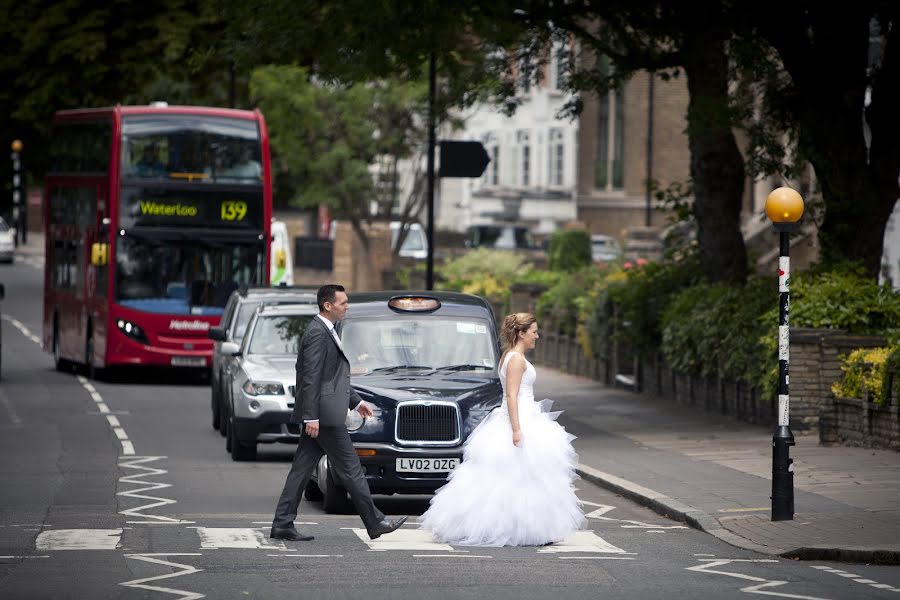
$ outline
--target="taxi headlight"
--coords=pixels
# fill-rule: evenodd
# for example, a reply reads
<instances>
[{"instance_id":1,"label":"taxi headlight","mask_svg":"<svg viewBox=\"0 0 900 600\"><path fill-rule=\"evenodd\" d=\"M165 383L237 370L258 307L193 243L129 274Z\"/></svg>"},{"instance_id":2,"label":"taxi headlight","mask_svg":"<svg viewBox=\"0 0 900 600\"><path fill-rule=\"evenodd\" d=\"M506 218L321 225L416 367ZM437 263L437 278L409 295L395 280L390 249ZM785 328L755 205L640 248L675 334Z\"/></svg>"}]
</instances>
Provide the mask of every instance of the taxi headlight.
<instances>
[{"instance_id":1,"label":"taxi headlight","mask_svg":"<svg viewBox=\"0 0 900 600\"><path fill-rule=\"evenodd\" d=\"M349 431L355 431L361 428L365 421L361 414L356 410L350 410L346 418L345 422L346 426Z\"/></svg>"},{"instance_id":2,"label":"taxi headlight","mask_svg":"<svg viewBox=\"0 0 900 600\"><path fill-rule=\"evenodd\" d=\"M251 396L272 395L284 395L284 390L282 384L275 382L256 382L248 380L243 384L242 388L245 393Z\"/></svg>"}]
</instances>

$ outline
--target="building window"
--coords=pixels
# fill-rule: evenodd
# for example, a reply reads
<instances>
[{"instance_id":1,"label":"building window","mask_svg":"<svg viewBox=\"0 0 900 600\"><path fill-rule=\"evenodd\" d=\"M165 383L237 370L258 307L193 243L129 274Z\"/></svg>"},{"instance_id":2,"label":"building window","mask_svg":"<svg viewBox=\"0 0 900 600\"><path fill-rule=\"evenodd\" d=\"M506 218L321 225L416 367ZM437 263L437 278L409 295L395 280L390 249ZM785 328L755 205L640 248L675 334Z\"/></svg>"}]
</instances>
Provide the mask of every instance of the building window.
<instances>
[{"instance_id":1,"label":"building window","mask_svg":"<svg viewBox=\"0 0 900 600\"><path fill-rule=\"evenodd\" d=\"M555 90L563 90L565 86L568 69L568 47L562 44L555 44L551 56L551 60L549 65L550 87Z\"/></svg>"},{"instance_id":2,"label":"building window","mask_svg":"<svg viewBox=\"0 0 900 600\"><path fill-rule=\"evenodd\" d=\"M483 175L483 186L498 186L500 182L499 175L500 150L499 137L493 132L489 132L482 137L482 142L490 159L488 166Z\"/></svg>"},{"instance_id":3,"label":"building window","mask_svg":"<svg viewBox=\"0 0 900 600\"><path fill-rule=\"evenodd\" d=\"M623 163L624 145L624 96L622 88L608 92L599 98L598 119L595 171L595 188L601 190L622 189L624 177ZM608 60L604 59L604 63L608 64Z\"/></svg>"},{"instance_id":4,"label":"building window","mask_svg":"<svg viewBox=\"0 0 900 600\"><path fill-rule=\"evenodd\" d=\"M548 172L548 182L550 186L555 186L559 187L563 185L564 175L564 165L565 155L564 138L562 130L554 128L550 130L548 154L549 159Z\"/></svg>"},{"instance_id":5,"label":"building window","mask_svg":"<svg viewBox=\"0 0 900 600\"><path fill-rule=\"evenodd\" d=\"M527 131L519 131L517 135L517 144L519 149L520 163L520 182L521 186L526 187L531 185L530 179L531 169L531 159L530 136Z\"/></svg>"}]
</instances>

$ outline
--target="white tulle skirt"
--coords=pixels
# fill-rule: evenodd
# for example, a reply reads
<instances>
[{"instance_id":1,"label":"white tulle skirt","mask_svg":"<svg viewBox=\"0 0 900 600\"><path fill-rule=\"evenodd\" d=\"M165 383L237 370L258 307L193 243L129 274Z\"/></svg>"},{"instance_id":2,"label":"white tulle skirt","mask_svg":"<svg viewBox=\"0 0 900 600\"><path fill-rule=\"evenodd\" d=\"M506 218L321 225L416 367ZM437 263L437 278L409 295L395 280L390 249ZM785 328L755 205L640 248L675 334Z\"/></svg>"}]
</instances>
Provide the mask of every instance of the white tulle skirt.
<instances>
[{"instance_id":1,"label":"white tulle skirt","mask_svg":"<svg viewBox=\"0 0 900 600\"><path fill-rule=\"evenodd\" d=\"M581 504L574 491L577 457L571 443L574 438L555 420L559 414L550 412L551 400L519 402L519 419L524 439L519 447L513 445L511 423L505 409L496 409L474 430L465 443L463 461L450 475L447 483L437 491L420 520L421 527L431 531L437 541L459 545L482 546L533 546L562 541L585 523Z\"/></svg>"}]
</instances>

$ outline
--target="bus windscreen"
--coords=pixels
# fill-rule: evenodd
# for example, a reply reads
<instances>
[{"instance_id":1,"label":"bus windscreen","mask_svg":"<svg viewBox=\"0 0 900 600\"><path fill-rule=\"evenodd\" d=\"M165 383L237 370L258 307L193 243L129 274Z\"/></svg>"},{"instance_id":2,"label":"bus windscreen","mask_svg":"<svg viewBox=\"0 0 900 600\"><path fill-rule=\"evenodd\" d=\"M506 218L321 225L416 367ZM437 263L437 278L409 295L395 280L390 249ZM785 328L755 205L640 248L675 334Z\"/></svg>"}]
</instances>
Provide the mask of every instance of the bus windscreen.
<instances>
[{"instance_id":1,"label":"bus windscreen","mask_svg":"<svg viewBox=\"0 0 900 600\"><path fill-rule=\"evenodd\" d=\"M256 121L235 118L185 115L130 115L123 118L122 133L121 173L124 179L162 179L172 181L260 184L262 180L260 135Z\"/></svg>"},{"instance_id":2,"label":"bus windscreen","mask_svg":"<svg viewBox=\"0 0 900 600\"><path fill-rule=\"evenodd\" d=\"M219 243L180 239L175 235L145 237L131 233L117 238L115 257L116 272L115 299L120 305L147 312L183 315L220 315L230 293L242 285L257 285L263 280L265 248L259 243L238 243L231 241Z\"/></svg>"}]
</instances>

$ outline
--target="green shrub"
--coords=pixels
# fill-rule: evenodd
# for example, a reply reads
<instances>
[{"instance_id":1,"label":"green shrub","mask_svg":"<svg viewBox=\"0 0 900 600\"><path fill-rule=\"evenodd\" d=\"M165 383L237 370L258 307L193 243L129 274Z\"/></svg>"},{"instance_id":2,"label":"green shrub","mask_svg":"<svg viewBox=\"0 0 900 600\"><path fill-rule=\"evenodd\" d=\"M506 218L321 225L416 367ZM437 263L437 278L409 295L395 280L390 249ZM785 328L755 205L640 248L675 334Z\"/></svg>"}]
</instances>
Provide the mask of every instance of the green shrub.
<instances>
[{"instance_id":1,"label":"green shrub","mask_svg":"<svg viewBox=\"0 0 900 600\"><path fill-rule=\"evenodd\" d=\"M626 339L640 355L650 356L659 350L662 339L661 332L662 315L672 297L679 292L703 280L696 256L692 255L679 262L648 263L642 266L612 271L604 280L598 293L593 313L589 321L588 334L595 341L593 349L596 354L602 355L603 338L612 330L616 339Z\"/></svg>"},{"instance_id":2,"label":"green shrub","mask_svg":"<svg viewBox=\"0 0 900 600\"><path fill-rule=\"evenodd\" d=\"M478 295L497 303L508 303L512 282L530 271L531 267L521 256L511 252L478 248L446 263L438 270L443 282L439 285L440 289L456 291Z\"/></svg>"},{"instance_id":3,"label":"green shrub","mask_svg":"<svg viewBox=\"0 0 900 600\"><path fill-rule=\"evenodd\" d=\"M672 299L662 316L662 352L670 366L679 371L708 377L721 376L728 379L756 384L766 377L776 359L767 353L761 341L767 328L759 319L776 297L773 292L778 287L773 278L752 278L746 285L738 286L727 284L699 284L677 293Z\"/></svg>"},{"instance_id":4,"label":"green shrub","mask_svg":"<svg viewBox=\"0 0 900 600\"><path fill-rule=\"evenodd\" d=\"M590 235L587 231L579 229L572 229L568 230L556 230L551 237L549 247L549 267L551 271L572 272L591 264L591 244Z\"/></svg>"},{"instance_id":5,"label":"green shrub","mask_svg":"<svg viewBox=\"0 0 900 600\"><path fill-rule=\"evenodd\" d=\"M546 319L561 333L568 335L575 335L578 323L580 310L580 301L587 297L601 273L591 265L574 272L566 274L558 279L557 283L547 289L538 301L535 310L539 319Z\"/></svg>"},{"instance_id":6,"label":"green shrub","mask_svg":"<svg viewBox=\"0 0 900 600\"><path fill-rule=\"evenodd\" d=\"M887 397L885 393L885 376L888 356L892 353L890 348L864 348L855 350L842 359L841 369L844 374L841 380L832 384L831 389L834 394L839 397L869 399L876 404L883 404ZM870 398L865 398L866 392Z\"/></svg>"}]
</instances>

